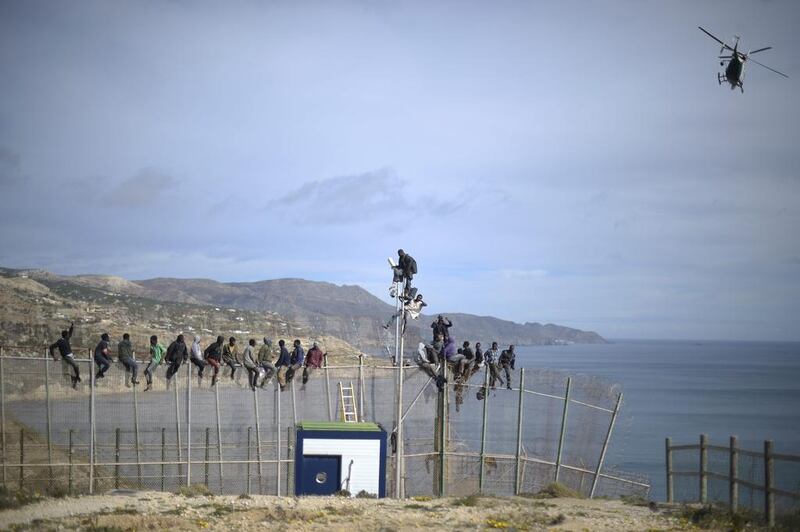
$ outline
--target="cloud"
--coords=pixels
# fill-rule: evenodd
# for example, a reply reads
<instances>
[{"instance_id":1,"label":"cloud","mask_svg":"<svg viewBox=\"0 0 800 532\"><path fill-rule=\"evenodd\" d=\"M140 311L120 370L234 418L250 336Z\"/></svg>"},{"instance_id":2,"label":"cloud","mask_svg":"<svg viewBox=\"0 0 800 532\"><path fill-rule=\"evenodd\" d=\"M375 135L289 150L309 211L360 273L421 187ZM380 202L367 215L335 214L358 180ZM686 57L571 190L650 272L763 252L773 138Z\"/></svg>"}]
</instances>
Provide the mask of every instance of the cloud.
<instances>
[{"instance_id":1,"label":"cloud","mask_svg":"<svg viewBox=\"0 0 800 532\"><path fill-rule=\"evenodd\" d=\"M20 171L20 157L19 153L5 146L0 145L0 184L12 183L20 179L21 176Z\"/></svg>"},{"instance_id":2,"label":"cloud","mask_svg":"<svg viewBox=\"0 0 800 532\"><path fill-rule=\"evenodd\" d=\"M500 275L506 279L527 280L545 277L549 275L549 271L542 269L504 269L499 271Z\"/></svg>"},{"instance_id":3,"label":"cloud","mask_svg":"<svg viewBox=\"0 0 800 532\"><path fill-rule=\"evenodd\" d=\"M152 167L147 167L139 171L136 175L125 180L108 192L105 196L105 200L110 204L117 206L139 207L150 203L168 191L176 188L180 184L178 180Z\"/></svg>"}]
</instances>

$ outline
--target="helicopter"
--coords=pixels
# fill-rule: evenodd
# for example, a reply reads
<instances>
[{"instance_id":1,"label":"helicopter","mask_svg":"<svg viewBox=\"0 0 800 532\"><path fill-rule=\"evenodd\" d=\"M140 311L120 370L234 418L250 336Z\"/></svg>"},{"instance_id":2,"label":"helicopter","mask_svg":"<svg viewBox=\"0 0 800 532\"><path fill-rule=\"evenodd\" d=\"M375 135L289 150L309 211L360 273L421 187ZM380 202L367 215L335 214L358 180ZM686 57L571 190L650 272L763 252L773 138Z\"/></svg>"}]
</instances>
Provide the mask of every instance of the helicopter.
<instances>
[{"instance_id":1,"label":"helicopter","mask_svg":"<svg viewBox=\"0 0 800 532\"><path fill-rule=\"evenodd\" d=\"M733 48L703 28L698 26L699 29L716 41L721 44L720 55L720 66L725 66L725 62L727 62L724 75L718 72L718 83L726 82L730 84L731 90L734 90L737 86L743 92L744 66L746 62L750 61L788 79L787 75L750 58L750 55L772 49L771 45L744 53L738 51L739 35L734 35L735 40ZM729 55L722 55L726 50L732 53Z\"/></svg>"}]
</instances>

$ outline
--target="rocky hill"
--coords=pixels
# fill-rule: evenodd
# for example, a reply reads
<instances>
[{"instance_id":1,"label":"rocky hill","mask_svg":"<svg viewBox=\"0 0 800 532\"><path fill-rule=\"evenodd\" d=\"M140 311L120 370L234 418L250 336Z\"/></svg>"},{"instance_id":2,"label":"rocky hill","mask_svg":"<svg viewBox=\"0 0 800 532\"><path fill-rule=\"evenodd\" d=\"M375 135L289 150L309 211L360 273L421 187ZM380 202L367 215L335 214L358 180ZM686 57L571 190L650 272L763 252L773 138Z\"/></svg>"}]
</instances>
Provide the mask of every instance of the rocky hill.
<instances>
[{"instance_id":1,"label":"rocky hill","mask_svg":"<svg viewBox=\"0 0 800 532\"><path fill-rule=\"evenodd\" d=\"M382 326L394 312L394 307L356 285L342 285L298 279L282 279L243 283L222 283L215 280L159 278L132 282L118 277L97 275L61 276L40 270L4 270L7 277L24 275L48 288L66 291L79 298L85 291L142 301L140 306L159 302L160 308L191 309L211 306L226 309L240 309L248 315L277 315L310 333L340 338L366 354L384 354L393 343L392 331L385 331ZM453 313L448 315L454 322L453 332L458 337L486 343L496 340L502 344L535 345L549 345L563 343L604 343L604 339L596 333L550 324L528 323L522 324L487 316ZM429 339L432 317L423 315L418 323L411 323L406 338L407 345L413 345L422 338ZM272 323L278 318L266 319Z\"/></svg>"}]
</instances>

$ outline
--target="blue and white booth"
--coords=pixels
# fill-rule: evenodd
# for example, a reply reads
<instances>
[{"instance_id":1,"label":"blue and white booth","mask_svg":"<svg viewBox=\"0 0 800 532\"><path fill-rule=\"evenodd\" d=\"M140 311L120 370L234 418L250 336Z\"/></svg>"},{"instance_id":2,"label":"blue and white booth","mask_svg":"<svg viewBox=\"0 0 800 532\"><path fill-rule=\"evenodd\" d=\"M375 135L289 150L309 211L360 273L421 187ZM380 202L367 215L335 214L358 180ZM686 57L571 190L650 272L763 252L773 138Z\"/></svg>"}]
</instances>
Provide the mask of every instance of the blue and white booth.
<instances>
[{"instance_id":1,"label":"blue and white booth","mask_svg":"<svg viewBox=\"0 0 800 532\"><path fill-rule=\"evenodd\" d=\"M385 493L387 434L377 423L314 422L302 422L297 425L295 455L295 495L329 495L341 489L345 489L354 495L362 491L384 497Z\"/></svg>"}]
</instances>

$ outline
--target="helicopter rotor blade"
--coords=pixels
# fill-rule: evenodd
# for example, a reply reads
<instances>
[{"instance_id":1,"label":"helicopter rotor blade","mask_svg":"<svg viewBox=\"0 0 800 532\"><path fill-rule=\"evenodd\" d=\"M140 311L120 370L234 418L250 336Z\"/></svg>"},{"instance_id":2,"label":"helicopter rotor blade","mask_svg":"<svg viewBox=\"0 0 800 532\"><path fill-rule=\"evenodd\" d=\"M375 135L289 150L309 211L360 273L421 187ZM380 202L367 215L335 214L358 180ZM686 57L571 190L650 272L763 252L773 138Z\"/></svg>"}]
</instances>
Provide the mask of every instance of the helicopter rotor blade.
<instances>
[{"instance_id":1,"label":"helicopter rotor blade","mask_svg":"<svg viewBox=\"0 0 800 532\"><path fill-rule=\"evenodd\" d=\"M755 50L751 51L746 55L749 55L760 52L772 49L771 45L767 47L762 48Z\"/></svg>"},{"instance_id":2,"label":"helicopter rotor blade","mask_svg":"<svg viewBox=\"0 0 800 532\"><path fill-rule=\"evenodd\" d=\"M748 60L763 67L788 79L790 77L789 76L783 73L765 65L755 60L751 59Z\"/></svg>"},{"instance_id":3,"label":"helicopter rotor blade","mask_svg":"<svg viewBox=\"0 0 800 532\"><path fill-rule=\"evenodd\" d=\"M728 50L733 51L733 48L732 48L726 44L721 40L703 28L699 26L698 27L698 28L710 37L722 45L723 49L727 49Z\"/></svg>"}]
</instances>

